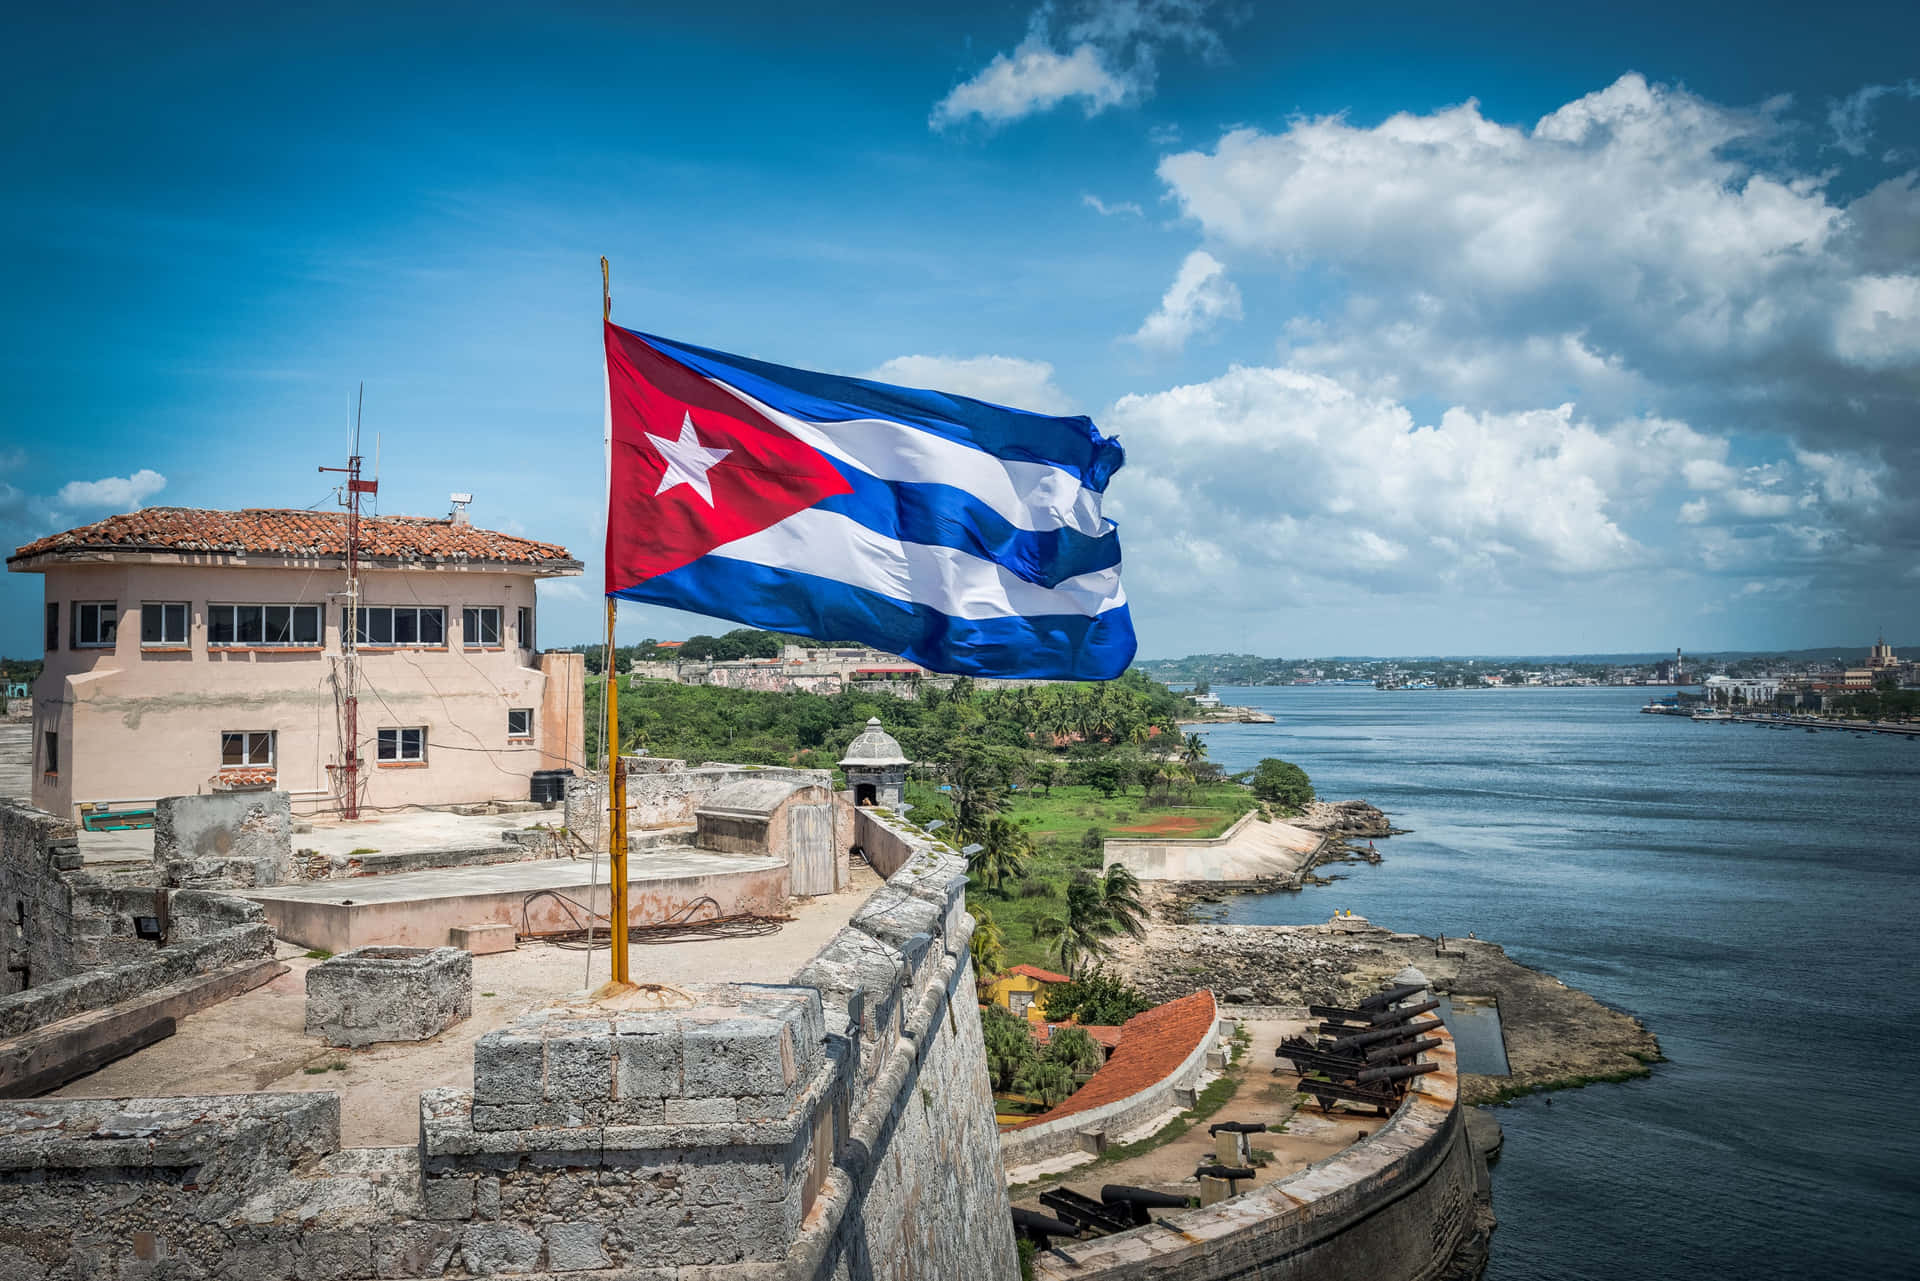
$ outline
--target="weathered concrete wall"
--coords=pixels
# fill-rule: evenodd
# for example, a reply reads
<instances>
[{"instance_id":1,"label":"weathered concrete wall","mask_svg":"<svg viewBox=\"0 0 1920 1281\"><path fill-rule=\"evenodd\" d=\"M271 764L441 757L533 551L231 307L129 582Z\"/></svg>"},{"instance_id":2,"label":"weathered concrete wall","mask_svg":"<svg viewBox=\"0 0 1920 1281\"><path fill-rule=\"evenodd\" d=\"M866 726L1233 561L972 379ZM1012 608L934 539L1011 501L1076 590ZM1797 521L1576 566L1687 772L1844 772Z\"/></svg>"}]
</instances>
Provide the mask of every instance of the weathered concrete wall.
<instances>
[{"instance_id":1,"label":"weathered concrete wall","mask_svg":"<svg viewBox=\"0 0 1920 1281\"><path fill-rule=\"evenodd\" d=\"M427 1040L472 1014L472 955L457 947L421 948L371 947L348 950L308 970L306 980L305 1031L331 1046L359 1047L383 1042Z\"/></svg>"},{"instance_id":2,"label":"weathered concrete wall","mask_svg":"<svg viewBox=\"0 0 1920 1281\"><path fill-rule=\"evenodd\" d=\"M1446 1273L1456 1256L1486 1230L1476 1203L1477 1159L1471 1149L1458 1099L1453 1042L1442 1032L1443 1045L1428 1054L1443 1070L1425 1076L1385 1126L1367 1139L1300 1172L1207 1208L1171 1213L1155 1225L1096 1240L1066 1244L1035 1257L1034 1276L1049 1281L1082 1281L1177 1277L1184 1281L1201 1281L1250 1276L1288 1281L1429 1281Z\"/></svg>"},{"instance_id":3,"label":"weathered concrete wall","mask_svg":"<svg viewBox=\"0 0 1920 1281\"><path fill-rule=\"evenodd\" d=\"M84 967L74 956L74 907L72 889L65 874L82 866L74 823L19 802L0 800L0 937L4 937L4 973L0 973L0 993L18 992L32 984L58 980Z\"/></svg>"},{"instance_id":4,"label":"weathered concrete wall","mask_svg":"<svg viewBox=\"0 0 1920 1281\"><path fill-rule=\"evenodd\" d=\"M266 886L282 884L291 879L291 812L288 794L276 791L230 791L162 798L156 803L152 858L164 884L177 887Z\"/></svg>"},{"instance_id":5,"label":"weathered concrete wall","mask_svg":"<svg viewBox=\"0 0 1920 1281\"><path fill-rule=\"evenodd\" d=\"M953 1278L1010 1281L1018 1274L967 951L964 869L956 857L923 840L920 851L788 985L695 987L691 1006L660 1011L570 1003L524 1019L476 1044L474 1089L426 1091L418 1147L339 1152L337 1101L330 1095L0 1104L0 1276L32 1278L138 1274L355 1281L361 1278L576 1273L665 1281Z\"/></svg>"},{"instance_id":6,"label":"weathered concrete wall","mask_svg":"<svg viewBox=\"0 0 1920 1281\"><path fill-rule=\"evenodd\" d=\"M1328 838L1322 834L1279 821L1258 821L1257 811L1250 811L1218 838L1186 839L1107 840L1104 845L1105 862L1123 864L1141 880L1156 880L1240 884L1276 880L1295 880Z\"/></svg>"}]
</instances>

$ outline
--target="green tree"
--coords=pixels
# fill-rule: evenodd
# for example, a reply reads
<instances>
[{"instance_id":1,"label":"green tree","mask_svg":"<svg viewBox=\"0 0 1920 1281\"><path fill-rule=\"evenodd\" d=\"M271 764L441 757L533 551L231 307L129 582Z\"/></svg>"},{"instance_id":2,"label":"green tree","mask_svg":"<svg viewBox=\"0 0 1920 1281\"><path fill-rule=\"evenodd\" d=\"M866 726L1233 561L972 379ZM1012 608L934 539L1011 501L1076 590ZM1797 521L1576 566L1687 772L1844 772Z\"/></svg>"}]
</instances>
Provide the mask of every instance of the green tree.
<instances>
[{"instance_id":1,"label":"green tree","mask_svg":"<svg viewBox=\"0 0 1920 1281\"><path fill-rule=\"evenodd\" d=\"M978 841L980 848L968 859L968 870L988 888L997 892L1008 875L1021 876L1034 852L1033 841L1024 828L1006 818L996 817L988 822Z\"/></svg>"},{"instance_id":2,"label":"green tree","mask_svg":"<svg viewBox=\"0 0 1920 1281\"><path fill-rule=\"evenodd\" d=\"M1144 936L1148 910L1142 897L1140 882L1130 869L1117 862L1109 865L1100 881L1102 907L1115 931L1137 938Z\"/></svg>"},{"instance_id":3,"label":"green tree","mask_svg":"<svg viewBox=\"0 0 1920 1281\"><path fill-rule=\"evenodd\" d=\"M987 908L979 907L974 910L976 924L969 943L970 956L976 984L983 984L1005 969L1005 935Z\"/></svg>"},{"instance_id":4,"label":"green tree","mask_svg":"<svg viewBox=\"0 0 1920 1281\"><path fill-rule=\"evenodd\" d=\"M1105 1061L1104 1051L1083 1028L1075 1027L1055 1028L1050 1036L1045 1053L1048 1060L1062 1064L1076 1078L1095 1072Z\"/></svg>"},{"instance_id":5,"label":"green tree","mask_svg":"<svg viewBox=\"0 0 1920 1281\"><path fill-rule=\"evenodd\" d=\"M982 1026L988 1070L995 1090L1001 1092L1012 1090L1022 1071L1037 1055L1037 1050L1026 1022L995 1003L986 1007L982 1019Z\"/></svg>"},{"instance_id":6,"label":"green tree","mask_svg":"<svg viewBox=\"0 0 1920 1281\"><path fill-rule=\"evenodd\" d=\"M1060 767L1052 760L1042 759L1034 764L1030 772L1031 780L1043 789L1046 794L1050 796L1052 787L1060 775Z\"/></svg>"},{"instance_id":7,"label":"green tree","mask_svg":"<svg viewBox=\"0 0 1920 1281\"><path fill-rule=\"evenodd\" d=\"M1315 794L1307 774L1296 764L1275 758L1265 758L1259 762L1252 774L1251 783L1252 792L1257 799L1281 807L1290 812L1298 812L1315 799Z\"/></svg>"},{"instance_id":8,"label":"green tree","mask_svg":"<svg viewBox=\"0 0 1920 1281\"><path fill-rule=\"evenodd\" d=\"M1035 1055L1020 1066L1014 1078L1013 1089L1050 1108L1063 1101L1072 1094L1075 1085L1072 1070L1068 1065L1052 1058Z\"/></svg>"},{"instance_id":9,"label":"green tree","mask_svg":"<svg viewBox=\"0 0 1920 1281\"><path fill-rule=\"evenodd\" d=\"M1050 991L1045 1004L1045 1014L1049 1021L1074 1020L1087 1025L1116 1026L1152 1006L1143 993L1117 975L1100 966L1094 966L1068 984L1056 986Z\"/></svg>"}]
</instances>

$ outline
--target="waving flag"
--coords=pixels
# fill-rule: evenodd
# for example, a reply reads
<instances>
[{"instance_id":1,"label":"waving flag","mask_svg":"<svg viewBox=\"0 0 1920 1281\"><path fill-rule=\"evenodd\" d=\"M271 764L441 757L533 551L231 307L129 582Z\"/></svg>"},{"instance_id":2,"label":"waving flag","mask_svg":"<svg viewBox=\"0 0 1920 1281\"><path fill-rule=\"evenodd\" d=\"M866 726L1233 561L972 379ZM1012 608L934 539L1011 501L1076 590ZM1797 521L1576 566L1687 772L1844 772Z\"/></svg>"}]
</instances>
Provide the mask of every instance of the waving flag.
<instances>
[{"instance_id":1,"label":"waving flag","mask_svg":"<svg viewBox=\"0 0 1920 1281\"><path fill-rule=\"evenodd\" d=\"M1121 583L1118 532L1100 511L1103 492L1124 454L1085 417L1049 417L957 396L787 368L629 331L605 324L609 398L607 594L819 638L860 640L937 671L995 677L1110 679L1125 670L1136 649Z\"/></svg>"}]
</instances>

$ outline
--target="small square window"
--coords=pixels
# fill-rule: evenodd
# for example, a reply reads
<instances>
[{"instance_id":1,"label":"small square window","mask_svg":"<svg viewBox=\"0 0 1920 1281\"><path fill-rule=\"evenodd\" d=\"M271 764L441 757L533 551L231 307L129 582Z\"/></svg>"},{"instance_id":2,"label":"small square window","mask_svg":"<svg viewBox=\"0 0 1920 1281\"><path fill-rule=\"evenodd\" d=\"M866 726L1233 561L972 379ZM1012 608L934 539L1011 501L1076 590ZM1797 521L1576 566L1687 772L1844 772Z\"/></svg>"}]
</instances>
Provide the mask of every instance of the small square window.
<instances>
[{"instance_id":1,"label":"small square window","mask_svg":"<svg viewBox=\"0 0 1920 1281\"><path fill-rule=\"evenodd\" d=\"M117 602L75 602L73 606L73 620L70 640L75 648L111 648L116 644L119 613Z\"/></svg>"},{"instance_id":2,"label":"small square window","mask_svg":"<svg viewBox=\"0 0 1920 1281\"><path fill-rule=\"evenodd\" d=\"M222 768L272 767L274 763L275 734L271 731L234 731L221 734Z\"/></svg>"},{"instance_id":3,"label":"small square window","mask_svg":"<svg viewBox=\"0 0 1920 1281\"><path fill-rule=\"evenodd\" d=\"M501 611L500 607L466 607L463 611L463 644L468 647L490 647L500 645Z\"/></svg>"},{"instance_id":4,"label":"small square window","mask_svg":"<svg viewBox=\"0 0 1920 1281\"><path fill-rule=\"evenodd\" d=\"M508 710L508 736L510 738L532 738L532 708L518 708Z\"/></svg>"}]
</instances>

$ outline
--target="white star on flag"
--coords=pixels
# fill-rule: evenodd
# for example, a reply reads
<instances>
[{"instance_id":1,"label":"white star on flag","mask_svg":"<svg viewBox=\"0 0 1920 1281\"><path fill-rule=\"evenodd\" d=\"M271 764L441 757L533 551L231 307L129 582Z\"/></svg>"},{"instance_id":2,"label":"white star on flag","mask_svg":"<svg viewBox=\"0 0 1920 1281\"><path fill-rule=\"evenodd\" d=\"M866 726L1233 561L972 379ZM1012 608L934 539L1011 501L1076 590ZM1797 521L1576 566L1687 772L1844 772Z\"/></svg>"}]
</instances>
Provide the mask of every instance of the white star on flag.
<instances>
[{"instance_id":1,"label":"white star on flag","mask_svg":"<svg viewBox=\"0 0 1920 1281\"><path fill-rule=\"evenodd\" d=\"M647 435L667 465L655 494L659 496L681 484L690 485L711 508L714 504L707 472L730 454L731 450L709 448L699 441L689 412L684 417L680 435L677 439Z\"/></svg>"}]
</instances>

